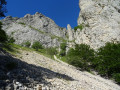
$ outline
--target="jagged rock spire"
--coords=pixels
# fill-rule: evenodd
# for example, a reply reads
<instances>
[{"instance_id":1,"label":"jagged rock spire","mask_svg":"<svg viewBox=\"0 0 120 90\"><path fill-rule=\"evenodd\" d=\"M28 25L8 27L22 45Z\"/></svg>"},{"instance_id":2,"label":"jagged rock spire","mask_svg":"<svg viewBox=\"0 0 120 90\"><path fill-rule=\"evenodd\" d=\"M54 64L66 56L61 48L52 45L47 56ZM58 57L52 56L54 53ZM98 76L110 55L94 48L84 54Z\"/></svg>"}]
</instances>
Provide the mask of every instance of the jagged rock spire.
<instances>
[{"instance_id":1,"label":"jagged rock spire","mask_svg":"<svg viewBox=\"0 0 120 90\"><path fill-rule=\"evenodd\" d=\"M72 41L74 39L73 34L72 28L71 27L69 23L67 26L67 29L69 41Z\"/></svg>"}]
</instances>

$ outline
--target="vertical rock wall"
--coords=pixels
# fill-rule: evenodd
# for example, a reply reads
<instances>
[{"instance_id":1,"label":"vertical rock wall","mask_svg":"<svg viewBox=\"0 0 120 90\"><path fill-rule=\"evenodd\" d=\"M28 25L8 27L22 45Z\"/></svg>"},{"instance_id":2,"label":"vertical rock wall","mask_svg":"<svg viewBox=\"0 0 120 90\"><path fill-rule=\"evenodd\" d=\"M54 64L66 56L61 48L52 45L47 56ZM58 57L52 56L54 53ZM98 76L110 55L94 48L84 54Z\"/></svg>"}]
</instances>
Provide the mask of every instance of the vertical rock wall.
<instances>
[{"instance_id":1,"label":"vertical rock wall","mask_svg":"<svg viewBox=\"0 0 120 90\"><path fill-rule=\"evenodd\" d=\"M80 0L79 3L80 8L80 12L78 20L78 25L82 25L81 24L85 26L82 30L77 29L75 36L75 42L78 44L84 43L89 45L93 48L96 49L100 47L105 45L106 42L116 42L120 41L120 0Z\"/></svg>"}]
</instances>

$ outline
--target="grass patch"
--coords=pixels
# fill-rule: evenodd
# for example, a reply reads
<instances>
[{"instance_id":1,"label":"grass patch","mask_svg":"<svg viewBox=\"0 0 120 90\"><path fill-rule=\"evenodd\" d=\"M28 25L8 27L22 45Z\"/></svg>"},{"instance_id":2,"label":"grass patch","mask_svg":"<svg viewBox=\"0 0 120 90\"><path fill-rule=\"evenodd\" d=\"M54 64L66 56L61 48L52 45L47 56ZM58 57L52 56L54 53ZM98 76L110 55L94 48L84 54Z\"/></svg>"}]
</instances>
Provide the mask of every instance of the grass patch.
<instances>
[{"instance_id":1,"label":"grass patch","mask_svg":"<svg viewBox=\"0 0 120 90\"><path fill-rule=\"evenodd\" d=\"M67 56L64 56L56 55L57 58L62 61L67 63Z\"/></svg>"},{"instance_id":2,"label":"grass patch","mask_svg":"<svg viewBox=\"0 0 120 90\"><path fill-rule=\"evenodd\" d=\"M34 51L34 49L26 47L23 47L19 45L12 43L4 43L3 48L5 50L11 54L11 55L16 56L21 53L18 51L20 50L33 51Z\"/></svg>"},{"instance_id":3,"label":"grass patch","mask_svg":"<svg viewBox=\"0 0 120 90\"><path fill-rule=\"evenodd\" d=\"M5 46L2 48L12 55L17 57L20 53L20 50L25 51L23 50L33 52L33 51L37 52L37 53L52 59L54 59L54 57L53 56L57 54L57 52L56 48L40 48L36 50L36 49L25 47L11 43L6 43L2 46Z\"/></svg>"},{"instance_id":4,"label":"grass patch","mask_svg":"<svg viewBox=\"0 0 120 90\"><path fill-rule=\"evenodd\" d=\"M19 53L18 49L17 51L18 47L18 46L14 44L10 43L4 43L3 48L5 50L11 54L12 55L17 56L17 53Z\"/></svg>"},{"instance_id":5,"label":"grass patch","mask_svg":"<svg viewBox=\"0 0 120 90\"><path fill-rule=\"evenodd\" d=\"M58 53L56 49L57 48L51 48L53 47L49 48L38 49L37 53L41 54L49 58L54 59L54 55L56 55Z\"/></svg>"},{"instance_id":6,"label":"grass patch","mask_svg":"<svg viewBox=\"0 0 120 90\"><path fill-rule=\"evenodd\" d=\"M75 31L78 29L82 30L84 27L84 26L85 25L81 24L75 27L74 28Z\"/></svg>"},{"instance_id":7,"label":"grass patch","mask_svg":"<svg viewBox=\"0 0 120 90\"><path fill-rule=\"evenodd\" d=\"M18 22L18 24L25 25L26 25L26 24L22 22Z\"/></svg>"},{"instance_id":8,"label":"grass patch","mask_svg":"<svg viewBox=\"0 0 120 90\"><path fill-rule=\"evenodd\" d=\"M77 29L80 29L82 32L83 28L88 27L89 27L89 24L85 24L83 23L75 27L74 28L75 32Z\"/></svg>"},{"instance_id":9,"label":"grass patch","mask_svg":"<svg viewBox=\"0 0 120 90\"><path fill-rule=\"evenodd\" d=\"M35 28L36 27L29 26L30 28L35 30L43 34L44 34L46 33L40 30Z\"/></svg>"}]
</instances>

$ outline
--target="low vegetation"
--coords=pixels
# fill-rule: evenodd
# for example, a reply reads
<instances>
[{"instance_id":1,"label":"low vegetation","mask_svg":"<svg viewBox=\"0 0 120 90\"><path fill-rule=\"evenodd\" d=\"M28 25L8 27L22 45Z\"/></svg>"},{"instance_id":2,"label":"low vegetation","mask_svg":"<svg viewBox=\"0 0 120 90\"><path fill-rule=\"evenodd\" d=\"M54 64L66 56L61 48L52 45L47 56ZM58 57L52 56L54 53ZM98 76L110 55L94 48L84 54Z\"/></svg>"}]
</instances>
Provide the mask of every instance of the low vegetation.
<instances>
[{"instance_id":1,"label":"low vegetation","mask_svg":"<svg viewBox=\"0 0 120 90\"><path fill-rule=\"evenodd\" d=\"M51 47L49 48L45 48L44 45L43 47L41 43L37 41L38 42L34 42L32 46L32 48L41 54L42 54L53 59L53 56L57 54L58 53L56 49L56 48Z\"/></svg>"},{"instance_id":2,"label":"low vegetation","mask_svg":"<svg viewBox=\"0 0 120 90\"><path fill-rule=\"evenodd\" d=\"M100 48L99 50L98 48L97 57L95 59L96 70L98 71L100 75L109 77L112 78L110 77L114 78L120 85L120 43L106 43L106 45L105 46Z\"/></svg>"},{"instance_id":3,"label":"low vegetation","mask_svg":"<svg viewBox=\"0 0 120 90\"><path fill-rule=\"evenodd\" d=\"M22 43L22 46L30 48L29 47L31 46L31 42L27 41L24 43Z\"/></svg>"},{"instance_id":4,"label":"low vegetation","mask_svg":"<svg viewBox=\"0 0 120 90\"><path fill-rule=\"evenodd\" d=\"M16 40L12 37L7 36L7 43L14 43L15 41Z\"/></svg>"},{"instance_id":5,"label":"low vegetation","mask_svg":"<svg viewBox=\"0 0 120 90\"><path fill-rule=\"evenodd\" d=\"M75 47L75 49L72 48L68 51L67 56L67 62L73 65L82 69L83 70L89 70L90 68L95 55L94 53L95 51L94 50L90 48L91 47L85 44L79 44L81 45L76 44Z\"/></svg>"},{"instance_id":6,"label":"low vegetation","mask_svg":"<svg viewBox=\"0 0 120 90\"><path fill-rule=\"evenodd\" d=\"M106 43L106 45L105 46L100 48L96 51L94 51L94 50L89 47L91 46L84 44L79 44L81 45L76 44L74 49L72 48L68 51L67 55L63 56L62 55L58 56L58 57L64 61L81 69L82 70L86 70L90 72L92 71L90 70L94 70L97 71L100 75L105 77L112 78L119 84L120 84L120 43Z\"/></svg>"},{"instance_id":7,"label":"low vegetation","mask_svg":"<svg viewBox=\"0 0 120 90\"><path fill-rule=\"evenodd\" d=\"M26 25L26 24L22 22L18 22L18 24L25 25Z\"/></svg>"},{"instance_id":8,"label":"low vegetation","mask_svg":"<svg viewBox=\"0 0 120 90\"><path fill-rule=\"evenodd\" d=\"M69 50L67 54L66 53L66 43L61 43L60 47L61 49L60 53L59 51L59 56L58 56L58 52L57 52L56 48L44 48L41 43L37 41L33 43L32 48L29 48L31 44L32 43L28 41L24 43L25 47L23 47L19 45L14 44L15 41L13 37L8 37L5 32L1 29L2 27L2 23L0 23L0 43L4 44L3 45L3 49L4 49L13 55L18 55L15 53L19 53L19 49L24 50L26 50L35 51L48 57L53 58L54 55L56 55L59 57L64 61L81 69L81 70L85 70L89 71L93 70L97 71L100 75L105 77L112 78L119 84L120 84L120 43L106 43L106 45L100 48L96 51L95 51L89 47L91 46L84 44L79 44L81 45L76 44L74 49L72 48ZM6 67L10 70L16 68L17 64L13 62L11 62L6 65Z\"/></svg>"},{"instance_id":9,"label":"low vegetation","mask_svg":"<svg viewBox=\"0 0 120 90\"><path fill-rule=\"evenodd\" d=\"M41 43L37 41L33 43L32 48L36 50L37 52L39 49L43 49L43 47Z\"/></svg>"},{"instance_id":10,"label":"low vegetation","mask_svg":"<svg viewBox=\"0 0 120 90\"><path fill-rule=\"evenodd\" d=\"M82 30L84 27L84 26L85 25L81 24L75 27L74 28L75 31L78 29Z\"/></svg>"},{"instance_id":11,"label":"low vegetation","mask_svg":"<svg viewBox=\"0 0 120 90\"><path fill-rule=\"evenodd\" d=\"M35 30L42 34L44 34L46 33L34 27L30 26L29 25L30 28Z\"/></svg>"},{"instance_id":12,"label":"low vegetation","mask_svg":"<svg viewBox=\"0 0 120 90\"><path fill-rule=\"evenodd\" d=\"M60 47L61 51L60 49L60 54L58 55L63 56L67 55L66 54L66 42L62 43L61 43Z\"/></svg>"},{"instance_id":13,"label":"low vegetation","mask_svg":"<svg viewBox=\"0 0 120 90\"><path fill-rule=\"evenodd\" d=\"M7 41L7 36L4 30L2 30L2 23L0 21L0 42L3 42Z\"/></svg>"},{"instance_id":14,"label":"low vegetation","mask_svg":"<svg viewBox=\"0 0 120 90\"><path fill-rule=\"evenodd\" d=\"M85 24L83 23L75 27L74 28L75 32L78 28L79 29L82 31L84 27L89 27L89 24Z\"/></svg>"}]
</instances>

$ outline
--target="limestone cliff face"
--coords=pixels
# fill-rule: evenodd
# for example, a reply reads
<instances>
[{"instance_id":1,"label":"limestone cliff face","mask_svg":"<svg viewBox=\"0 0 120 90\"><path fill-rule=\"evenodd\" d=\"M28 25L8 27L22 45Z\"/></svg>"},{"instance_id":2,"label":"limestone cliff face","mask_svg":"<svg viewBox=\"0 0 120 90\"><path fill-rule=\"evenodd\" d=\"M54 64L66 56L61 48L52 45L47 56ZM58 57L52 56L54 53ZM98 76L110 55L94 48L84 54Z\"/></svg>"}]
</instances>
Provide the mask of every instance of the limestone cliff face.
<instances>
[{"instance_id":1,"label":"limestone cliff face","mask_svg":"<svg viewBox=\"0 0 120 90\"><path fill-rule=\"evenodd\" d=\"M5 30L7 34L15 39L17 41L14 43L19 44L21 44L27 42L27 41L31 42L32 45L34 43L32 42L38 41L42 43L45 47L54 47L59 46L60 42L63 42L60 40L65 39L66 39L66 29L64 28L62 28L55 24L55 22L49 18L45 16L40 13L37 12L35 15L32 15L28 14L21 18L17 18L11 17L9 16L2 20L1 20L3 24L3 30ZM61 37L62 39L60 39Z\"/></svg>"},{"instance_id":2,"label":"limestone cliff face","mask_svg":"<svg viewBox=\"0 0 120 90\"><path fill-rule=\"evenodd\" d=\"M73 41L74 39L74 29L73 31L70 25L70 24L68 24L67 27L68 41Z\"/></svg>"},{"instance_id":3,"label":"limestone cliff face","mask_svg":"<svg viewBox=\"0 0 120 90\"><path fill-rule=\"evenodd\" d=\"M77 29L79 30L76 31L75 42L79 44L81 43L84 43L89 45L93 48L96 49L102 46L104 46L106 42L111 42L111 41L115 42L120 41L120 0L80 0L79 4L80 8L80 12L78 20L78 25L84 25L85 27L81 30Z\"/></svg>"}]
</instances>

